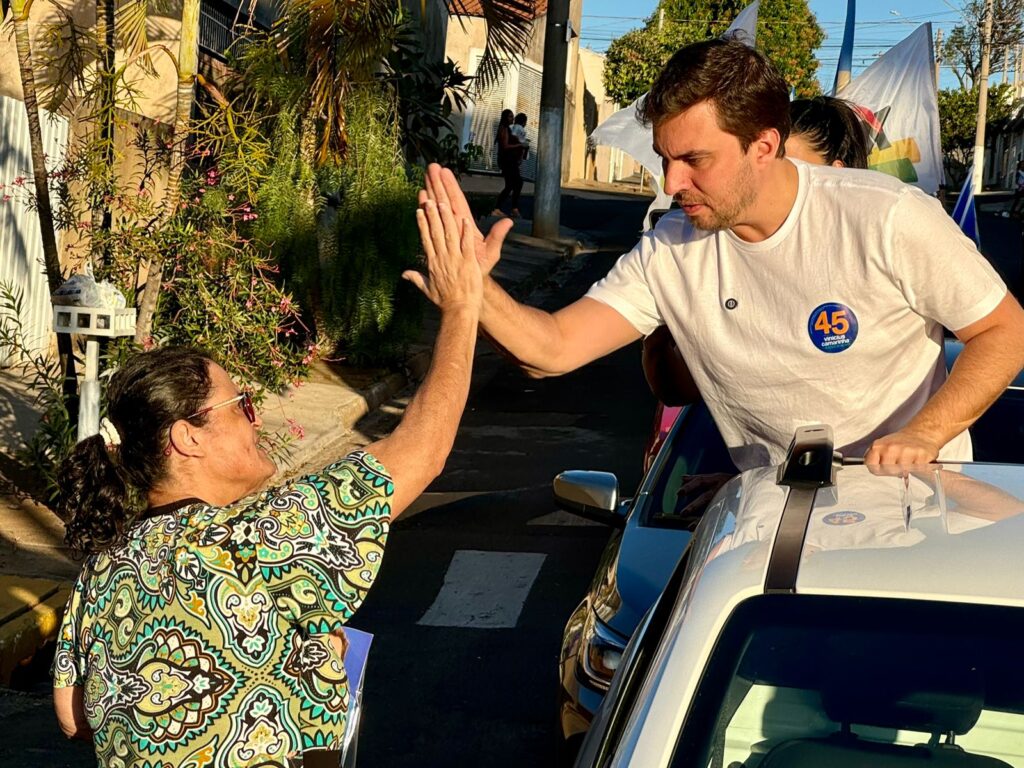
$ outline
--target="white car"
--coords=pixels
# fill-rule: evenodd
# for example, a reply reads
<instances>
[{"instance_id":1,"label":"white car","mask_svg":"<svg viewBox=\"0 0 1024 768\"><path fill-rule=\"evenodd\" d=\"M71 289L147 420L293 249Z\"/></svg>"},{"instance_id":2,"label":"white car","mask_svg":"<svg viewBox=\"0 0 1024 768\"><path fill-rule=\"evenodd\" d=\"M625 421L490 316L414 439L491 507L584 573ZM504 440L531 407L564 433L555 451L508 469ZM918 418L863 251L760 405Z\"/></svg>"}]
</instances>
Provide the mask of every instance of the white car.
<instances>
[{"instance_id":1,"label":"white car","mask_svg":"<svg viewBox=\"0 0 1024 768\"><path fill-rule=\"evenodd\" d=\"M786 462L779 468L748 471L733 480L716 496L662 595L634 635L578 757L578 767L814 768L942 766L1024 768L1024 470L1024 466L997 464L928 465L881 476L862 464L843 464L833 451L830 428L819 426L798 431Z\"/></svg>"}]
</instances>

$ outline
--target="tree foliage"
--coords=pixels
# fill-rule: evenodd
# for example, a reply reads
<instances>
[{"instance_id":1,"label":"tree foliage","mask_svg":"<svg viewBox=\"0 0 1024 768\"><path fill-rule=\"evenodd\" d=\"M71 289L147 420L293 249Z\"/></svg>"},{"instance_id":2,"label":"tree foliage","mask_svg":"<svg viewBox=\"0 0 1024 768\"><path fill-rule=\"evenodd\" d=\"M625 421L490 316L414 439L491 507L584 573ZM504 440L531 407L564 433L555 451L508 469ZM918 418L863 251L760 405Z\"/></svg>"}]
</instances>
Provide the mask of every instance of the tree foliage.
<instances>
[{"instance_id":1,"label":"tree foliage","mask_svg":"<svg viewBox=\"0 0 1024 768\"><path fill-rule=\"evenodd\" d=\"M972 89L976 87L981 68L981 42L984 22L985 0L969 0L963 7L963 24L955 26L942 46L943 63L952 67L961 89ZM990 57L990 73L1002 72L1005 55L1009 51L1012 68L1014 50L1024 39L1024 0L994 0L993 5L992 45Z\"/></svg>"},{"instance_id":2,"label":"tree foliage","mask_svg":"<svg viewBox=\"0 0 1024 768\"><path fill-rule=\"evenodd\" d=\"M609 96L622 104L631 102L647 91L666 61L680 48L687 44L721 35L741 10L748 4L748 0L662 0L644 28L631 31L611 43L607 53L605 72L605 88ZM816 77L818 64L813 53L825 36L805 0L762 0L757 27L757 47L771 58L786 79L801 96L817 94L820 90Z\"/></svg>"},{"instance_id":3,"label":"tree foliage","mask_svg":"<svg viewBox=\"0 0 1024 768\"><path fill-rule=\"evenodd\" d=\"M975 140L979 93L977 88L969 90L961 88L940 90L938 94L938 104L940 116L941 147L947 162L957 166L965 166L971 162ZM987 111L987 118L990 123L1010 117L1013 111L1011 84L1001 84L990 87L988 94Z\"/></svg>"}]
</instances>

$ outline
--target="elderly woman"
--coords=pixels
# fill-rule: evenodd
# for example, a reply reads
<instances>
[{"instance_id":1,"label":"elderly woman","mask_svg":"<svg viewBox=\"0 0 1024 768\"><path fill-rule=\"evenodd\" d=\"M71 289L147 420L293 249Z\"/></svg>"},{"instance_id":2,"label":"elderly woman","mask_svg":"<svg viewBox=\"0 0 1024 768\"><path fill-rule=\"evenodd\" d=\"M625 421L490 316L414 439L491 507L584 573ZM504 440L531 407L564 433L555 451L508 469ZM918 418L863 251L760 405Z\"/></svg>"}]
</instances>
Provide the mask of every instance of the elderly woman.
<instances>
[{"instance_id":1,"label":"elderly woman","mask_svg":"<svg viewBox=\"0 0 1024 768\"><path fill-rule=\"evenodd\" d=\"M342 654L341 628L362 602L379 569L390 524L440 472L449 453L467 396L482 293L481 274L472 250L473 225L459 222L464 238L424 242L429 255L429 275L407 274L439 299L441 324L431 368L394 433L308 476L261 492L276 467L258 443L261 421L250 398L213 359L189 349L167 348L135 356L113 375L108 390L108 414L98 435L81 441L62 469L61 483L69 546L87 555L66 610L54 664L54 699L60 725L67 736L93 739L100 766L291 766L336 763L346 724L351 699ZM426 217L445 218L446 228L456 226L447 207L429 203L417 215L424 233Z\"/></svg>"}]
</instances>

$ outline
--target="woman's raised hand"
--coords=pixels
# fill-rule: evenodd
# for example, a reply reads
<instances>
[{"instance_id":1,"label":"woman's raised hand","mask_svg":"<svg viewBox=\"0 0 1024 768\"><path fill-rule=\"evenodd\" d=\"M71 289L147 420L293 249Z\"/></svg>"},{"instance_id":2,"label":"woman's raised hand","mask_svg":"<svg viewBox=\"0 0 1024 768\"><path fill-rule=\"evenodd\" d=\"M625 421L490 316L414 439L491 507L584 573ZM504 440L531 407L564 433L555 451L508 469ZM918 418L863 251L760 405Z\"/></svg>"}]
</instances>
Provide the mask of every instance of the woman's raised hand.
<instances>
[{"instance_id":1,"label":"woman's raised hand","mask_svg":"<svg viewBox=\"0 0 1024 768\"><path fill-rule=\"evenodd\" d=\"M482 272L476 256L474 237L478 231L469 216L457 218L449 203L427 199L421 202L420 208L416 210L417 222L426 258L426 274L413 270L404 271L403 277L413 283L435 304L443 310L464 307L479 311L482 301Z\"/></svg>"},{"instance_id":2,"label":"woman's raised hand","mask_svg":"<svg viewBox=\"0 0 1024 768\"><path fill-rule=\"evenodd\" d=\"M439 204L444 203L449 205L456 219L468 218L471 222L474 250L484 277L489 274L500 258L503 241L515 223L511 219L502 218L492 226L486 238L475 224L469 204L453 173L448 169L433 163L428 166L425 185L426 189L420 191L418 199L421 209L429 200Z\"/></svg>"}]
</instances>

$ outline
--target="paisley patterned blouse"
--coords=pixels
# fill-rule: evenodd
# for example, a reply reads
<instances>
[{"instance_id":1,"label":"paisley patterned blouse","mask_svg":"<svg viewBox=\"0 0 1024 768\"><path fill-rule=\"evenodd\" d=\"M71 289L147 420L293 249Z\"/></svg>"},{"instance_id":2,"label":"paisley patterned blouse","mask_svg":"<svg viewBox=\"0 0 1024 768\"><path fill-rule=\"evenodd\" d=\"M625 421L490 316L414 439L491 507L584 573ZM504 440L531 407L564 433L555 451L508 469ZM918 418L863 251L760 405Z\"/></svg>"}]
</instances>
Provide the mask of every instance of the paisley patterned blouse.
<instances>
[{"instance_id":1,"label":"paisley patterned blouse","mask_svg":"<svg viewBox=\"0 0 1024 768\"><path fill-rule=\"evenodd\" d=\"M393 484L385 469L371 455L358 451L320 472L222 508L199 502L136 522L124 543L87 558L66 609L54 663L54 686L84 686L84 703L100 765L119 768L299 766L303 749L340 749L349 707L348 681L342 661L324 634L345 624L363 600L378 571L387 535Z\"/></svg>"}]
</instances>

